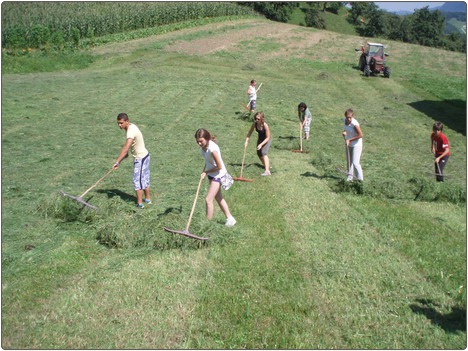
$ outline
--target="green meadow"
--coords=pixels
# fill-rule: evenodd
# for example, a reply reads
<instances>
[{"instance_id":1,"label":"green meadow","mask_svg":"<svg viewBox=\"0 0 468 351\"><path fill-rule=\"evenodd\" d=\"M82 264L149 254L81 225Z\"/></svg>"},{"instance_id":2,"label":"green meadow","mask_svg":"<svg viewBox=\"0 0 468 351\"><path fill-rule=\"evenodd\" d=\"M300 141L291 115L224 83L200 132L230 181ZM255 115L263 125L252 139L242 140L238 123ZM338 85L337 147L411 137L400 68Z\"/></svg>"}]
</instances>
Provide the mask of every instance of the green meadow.
<instances>
[{"instance_id":1,"label":"green meadow","mask_svg":"<svg viewBox=\"0 0 468 351\"><path fill-rule=\"evenodd\" d=\"M51 57L47 69L29 68L36 56L19 58L14 73L2 72L2 348L13 349L466 349L466 55L387 40L391 78L366 77L357 69L358 57L355 51L366 38L267 21L256 18L213 23L128 41L116 39L81 53L80 64L66 65L60 56ZM263 170L255 152L255 135L248 146L243 175L254 182L236 182L224 195L238 224L227 229L217 204L212 222L205 219L206 181L202 185L190 228L191 233L210 238L204 243L163 231L164 226L181 231L186 225L204 163L193 135L201 127L215 134L228 170L234 176L240 175L245 136L252 122L242 105L248 103L246 91L251 78L262 84L256 110L264 112L272 132L271 177L260 177ZM110 169L126 139L115 118L124 111L142 131L151 156L152 205L136 210L130 157L84 197L99 211L88 210L60 194L60 190L78 197ZM345 149L342 137L343 112L352 107L364 133L363 183L347 183L337 167L346 168ZM452 152L445 171L448 177L444 183L435 183L429 139L434 121L443 121ZM300 144L297 106L303 100L310 108L313 116L311 139L303 142L305 153L292 153Z\"/></svg>"}]
</instances>

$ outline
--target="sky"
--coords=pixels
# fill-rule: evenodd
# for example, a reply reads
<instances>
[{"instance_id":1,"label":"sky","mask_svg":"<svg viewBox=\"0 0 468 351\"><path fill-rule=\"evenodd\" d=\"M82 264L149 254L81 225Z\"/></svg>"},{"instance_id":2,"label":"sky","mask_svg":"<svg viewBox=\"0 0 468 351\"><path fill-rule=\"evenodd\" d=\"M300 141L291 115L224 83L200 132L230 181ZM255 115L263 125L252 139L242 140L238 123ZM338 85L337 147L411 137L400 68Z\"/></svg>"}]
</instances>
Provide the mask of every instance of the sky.
<instances>
[{"instance_id":1,"label":"sky","mask_svg":"<svg viewBox=\"0 0 468 351\"><path fill-rule=\"evenodd\" d=\"M393 12L400 11L408 11L412 12L416 9L419 9L428 6L430 8L444 5L444 2L415 2L401 1L399 2L374 2L380 9L389 11Z\"/></svg>"}]
</instances>

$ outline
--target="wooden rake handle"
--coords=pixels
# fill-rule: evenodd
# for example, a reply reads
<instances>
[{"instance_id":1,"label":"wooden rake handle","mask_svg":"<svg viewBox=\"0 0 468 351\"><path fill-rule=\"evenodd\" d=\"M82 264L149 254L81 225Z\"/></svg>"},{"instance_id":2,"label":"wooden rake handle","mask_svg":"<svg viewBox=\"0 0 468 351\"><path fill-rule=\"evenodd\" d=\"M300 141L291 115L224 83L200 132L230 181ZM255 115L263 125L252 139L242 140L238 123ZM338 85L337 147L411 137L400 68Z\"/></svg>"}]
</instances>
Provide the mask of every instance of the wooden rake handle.
<instances>
[{"instance_id":1,"label":"wooden rake handle","mask_svg":"<svg viewBox=\"0 0 468 351\"><path fill-rule=\"evenodd\" d=\"M263 83L260 83L259 87L258 88L257 90L256 88L256 92L257 94L260 89ZM248 109L250 106L251 102L249 99L249 103L247 105Z\"/></svg>"},{"instance_id":2,"label":"wooden rake handle","mask_svg":"<svg viewBox=\"0 0 468 351\"><path fill-rule=\"evenodd\" d=\"M105 178L114 170L112 169L111 169L102 177L93 185L88 189L81 195L78 197L81 198L84 196L91 190L95 187Z\"/></svg>"},{"instance_id":3,"label":"wooden rake handle","mask_svg":"<svg viewBox=\"0 0 468 351\"><path fill-rule=\"evenodd\" d=\"M344 134L343 136L345 143L347 153L347 157L348 171L348 175L350 171L350 156L349 147L347 143L346 142L346 137Z\"/></svg>"},{"instance_id":4,"label":"wooden rake handle","mask_svg":"<svg viewBox=\"0 0 468 351\"><path fill-rule=\"evenodd\" d=\"M437 166L438 172L439 175L443 175L441 173L439 162L436 161L436 157L434 160L434 162Z\"/></svg>"},{"instance_id":5,"label":"wooden rake handle","mask_svg":"<svg viewBox=\"0 0 468 351\"><path fill-rule=\"evenodd\" d=\"M188 232L190 225L191 221L195 208L199 193L203 179L200 175L200 180L198 186L193 204L191 210L188 220L185 230L187 232Z\"/></svg>"},{"instance_id":6,"label":"wooden rake handle","mask_svg":"<svg viewBox=\"0 0 468 351\"><path fill-rule=\"evenodd\" d=\"M244 146L244 152L243 156L241 169L240 178L243 178L243 172L245 159L246 155L247 145L246 143Z\"/></svg>"},{"instance_id":7,"label":"wooden rake handle","mask_svg":"<svg viewBox=\"0 0 468 351\"><path fill-rule=\"evenodd\" d=\"M300 150L302 153L303 149L303 144L302 137L303 131L302 133L303 129L303 126L301 122L300 123Z\"/></svg>"}]
</instances>

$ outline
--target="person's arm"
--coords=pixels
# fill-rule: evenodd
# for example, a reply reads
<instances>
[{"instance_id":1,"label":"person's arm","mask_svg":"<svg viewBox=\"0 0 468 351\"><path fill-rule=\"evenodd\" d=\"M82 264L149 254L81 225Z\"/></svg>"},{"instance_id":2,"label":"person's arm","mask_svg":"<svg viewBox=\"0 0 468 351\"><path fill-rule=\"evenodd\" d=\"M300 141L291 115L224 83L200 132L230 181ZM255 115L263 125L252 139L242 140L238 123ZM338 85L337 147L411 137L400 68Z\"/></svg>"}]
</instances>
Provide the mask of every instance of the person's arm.
<instances>
[{"instance_id":1,"label":"person's arm","mask_svg":"<svg viewBox=\"0 0 468 351\"><path fill-rule=\"evenodd\" d=\"M201 176L201 177L203 180L206 176L206 171L205 173L206 165L205 163Z\"/></svg>"},{"instance_id":2,"label":"person's arm","mask_svg":"<svg viewBox=\"0 0 468 351\"><path fill-rule=\"evenodd\" d=\"M436 154L436 149L435 144L436 144L433 138L433 136L432 134L430 139L431 141L431 150L432 154L436 155L434 154Z\"/></svg>"},{"instance_id":3,"label":"person's arm","mask_svg":"<svg viewBox=\"0 0 468 351\"><path fill-rule=\"evenodd\" d=\"M269 142L270 138L270 131L269 127L267 123L264 123L265 130L266 134L266 137L264 141L257 146L257 150L259 150L265 145Z\"/></svg>"},{"instance_id":4,"label":"person's arm","mask_svg":"<svg viewBox=\"0 0 468 351\"><path fill-rule=\"evenodd\" d=\"M120 153L116 161L113 166L113 168L114 170L118 168L121 161L128 156L128 153L132 144L134 139L130 138L129 137L126 141L126 142L122 148Z\"/></svg>"},{"instance_id":5,"label":"person's arm","mask_svg":"<svg viewBox=\"0 0 468 351\"><path fill-rule=\"evenodd\" d=\"M204 169L204 173L206 174L218 171L222 169L221 163L221 159L217 151L213 151L212 154L212 156L215 162L216 166L208 170Z\"/></svg>"},{"instance_id":6,"label":"person's arm","mask_svg":"<svg viewBox=\"0 0 468 351\"><path fill-rule=\"evenodd\" d=\"M256 122L254 122L251 126L248 133L247 134L244 146L247 147L249 139L250 139L252 133Z\"/></svg>"},{"instance_id":7,"label":"person's arm","mask_svg":"<svg viewBox=\"0 0 468 351\"><path fill-rule=\"evenodd\" d=\"M445 145L443 153L437 157L435 159L438 164L442 158L449 154L450 150L449 144L447 139L445 137L442 139L442 143L444 147Z\"/></svg>"},{"instance_id":8,"label":"person's arm","mask_svg":"<svg viewBox=\"0 0 468 351\"><path fill-rule=\"evenodd\" d=\"M442 158L449 154L450 150L449 146L448 148L447 146L444 150L444 152L439 156L435 159L438 164Z\"/></svg>"}]
</instances>

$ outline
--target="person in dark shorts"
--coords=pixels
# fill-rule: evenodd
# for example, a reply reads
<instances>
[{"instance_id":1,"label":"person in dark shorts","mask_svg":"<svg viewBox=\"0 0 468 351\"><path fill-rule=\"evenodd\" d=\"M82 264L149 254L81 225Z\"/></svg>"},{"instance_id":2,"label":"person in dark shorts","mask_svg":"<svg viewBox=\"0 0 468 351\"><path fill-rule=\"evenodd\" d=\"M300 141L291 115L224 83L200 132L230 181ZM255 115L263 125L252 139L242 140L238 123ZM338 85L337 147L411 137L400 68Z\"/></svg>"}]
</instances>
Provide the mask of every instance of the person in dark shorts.
<instances>
[{"instance_id":1,"label":"person in dark shorts","mask_svg":"<svg viewBox=\"0 0 468 351\"><path fill-rule=\"evenodd\" d=\"M431 135L431 150L435 157L435 165L436 180L439 182L444 182L444 177L443 172L446 164L450 155L451 155L450 151L449 142L447 138L443 132L443 123L439 122L435 122L433 126L433 132Z\"/></svg>"},{"instance_id":2,"label":"person in dark shorts","mask_svg":"<svg viewBox=\"0 0 468 351\"><path fill-rule=\"evenodd\" d=\"M257 147L257 154L265 168L265 172L260 175L265 176L270 176L270 164L269 160L268 153L271 143L271 138L270 129L268 125L265 121L265 117L263 112L257 112L254 116L254 122L251 126L245 140L245 147L246 149L251 135L255 129L258 134Z\"/></svg>"},{"instance_id":3,"label":"person in dark shorts","mask_svg":"<svg viewBox=\"0 0 468 351\"><path fill-rule=\"evenodd\" d=\"M252 79L248 88L247 93L249 97L249 107L250 115L255 112L257 95L257 91L255 85L256 85L256 81Z\"/></svg>"}]
</instances>

